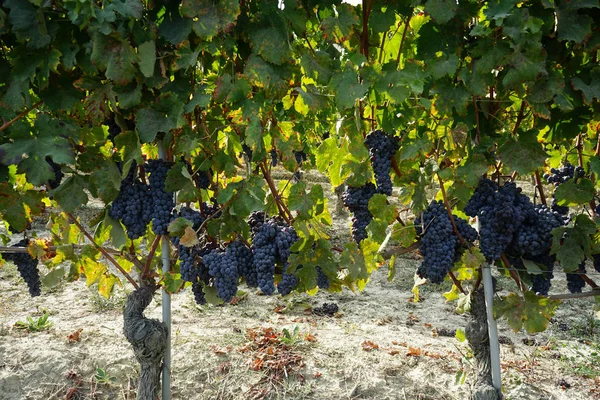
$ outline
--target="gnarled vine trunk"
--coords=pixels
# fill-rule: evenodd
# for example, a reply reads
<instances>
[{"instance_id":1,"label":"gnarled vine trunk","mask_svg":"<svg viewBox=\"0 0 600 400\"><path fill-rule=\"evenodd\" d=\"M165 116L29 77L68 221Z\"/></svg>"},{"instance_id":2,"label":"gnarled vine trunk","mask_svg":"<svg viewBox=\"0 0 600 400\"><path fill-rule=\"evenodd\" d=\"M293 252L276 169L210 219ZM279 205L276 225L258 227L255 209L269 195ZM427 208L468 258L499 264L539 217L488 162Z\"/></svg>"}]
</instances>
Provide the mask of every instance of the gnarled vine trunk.
<instances>
[{"instance_id":1,"label":"gnarled vine trunk","mask_svg":"<svg viewBox=\"0 0 600 400\"><path fill-rule=\"evenodd\" d=\"M501 394L494 387L492 383L492 379L490 353L490 347L486 309L484 292L482 287L472 295L470 319L465 332L474 356L477 373L472 392L471 400L498 400L502 398Z\"/></svg>"},{"instance_id":2,"label":"gnarled vine trunk","mask_svg":"<svg viewBox=\"0 0 600 400\"><path fill-rule=\"evenodd\" d=\"M152 300L154 290L148 286L143 286L131 293L128 297L124 312L124 334L133 347L134 353L140 365L140 375L137 396L137 400L157 400L160 387L160 379L163 359L167 342L168 328L160 321L146 318L143 313Z\"/></svg>"}]
</instances>

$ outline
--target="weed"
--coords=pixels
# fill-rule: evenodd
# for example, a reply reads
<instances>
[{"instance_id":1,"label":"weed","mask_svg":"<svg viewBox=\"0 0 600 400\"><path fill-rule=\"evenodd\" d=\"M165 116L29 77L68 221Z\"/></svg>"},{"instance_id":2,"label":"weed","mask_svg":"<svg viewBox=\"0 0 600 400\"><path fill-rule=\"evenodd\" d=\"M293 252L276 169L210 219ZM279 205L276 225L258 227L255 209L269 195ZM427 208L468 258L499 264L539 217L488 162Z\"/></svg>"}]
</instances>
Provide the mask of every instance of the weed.
<instances>
[{"instance_id":1,"label":"weed","mask_svg":"<svg viewBox=\"0 0 600 400\"><path fill-rule=\"evenodd\" d=\"M115 382L116 378L115 377L108 374L107 370L98 367L95 374L94 379L100 384L110 385L110 384Z\"/></svg>"},{"instance_id":2,"label":"weed","mask_svg":"<svg viewBox=\"0 0 600 400\"><path fill-rule=\"evenodd\" d=\"M44 311L44 314L38 318L34 319L30 316L26 316L26 321L17 321L14 326L19 329L24 329L30 332L38 332L50 329L53 325L53 321L49 321L49 313Z\"/></svg>"}]
</instances>

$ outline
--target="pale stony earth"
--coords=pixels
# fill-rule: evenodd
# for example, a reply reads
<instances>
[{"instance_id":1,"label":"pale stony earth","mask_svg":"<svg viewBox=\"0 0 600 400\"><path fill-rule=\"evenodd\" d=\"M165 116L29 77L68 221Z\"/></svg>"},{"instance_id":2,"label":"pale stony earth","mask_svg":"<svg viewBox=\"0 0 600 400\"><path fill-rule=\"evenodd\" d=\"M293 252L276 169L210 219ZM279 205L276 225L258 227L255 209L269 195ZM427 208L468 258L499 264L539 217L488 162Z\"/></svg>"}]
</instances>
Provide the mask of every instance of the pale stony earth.
<instances>
[{"instance_id":1,"label":"pale stony earth","mask_svg":"<svg viewBox=\"0 0 600 400\"><path fill-rule=\"evenodd\" d=\"M421 302L412 302L413 273L419 262L417 256L396 259L396 278L388 283L386 264L376 271L363 293L354 293L346 289L341 293L294 294L287 298L262 296L244 286L240 288L244 293L236 305L218 306L196 306L189 288L172 297L172 399L178 399L449 399L468 399L474 372L469 346L455 338L435 334L437 330L463 328L468 318L454 312L456 304L446 303L441 293L449 289L449 284L421 286ZM87 288L85 282L64 283L52 289L43 288L41 297L31 298L14 265L8 263L0 267L0 399L134 399L138 368L132 350L122 334L122 308L130 286L118 289L110 300L100 297L94 287ZM500 320L503 394L506 400L576 400L600 399L600 322L592 311L593 299L564 302L548 330L535 336L513 332ZM293 331L297 328L299 333L289 346L289 354L301 363L287 370L280 380L267 371L252 370L258 354L247 351L251 333L270 328L275 332ZM16 327L15 322L37 317L48 312L53 326L44 331L31 333ZM332 301L339 305L340 311L334 318L312 315L309 309ZM147 313L151 317L161 319L161 295L157 294ZM347 236L349 219L338 217L333 230ZM553 280L553 293L564 293L567 289L563 276ZM100 367L110 379L103 381L94 375ZM79 341L69 341L68 336L80 330ZM599 283L598 274L590 274Z\"/></svg>"}]
</instances>

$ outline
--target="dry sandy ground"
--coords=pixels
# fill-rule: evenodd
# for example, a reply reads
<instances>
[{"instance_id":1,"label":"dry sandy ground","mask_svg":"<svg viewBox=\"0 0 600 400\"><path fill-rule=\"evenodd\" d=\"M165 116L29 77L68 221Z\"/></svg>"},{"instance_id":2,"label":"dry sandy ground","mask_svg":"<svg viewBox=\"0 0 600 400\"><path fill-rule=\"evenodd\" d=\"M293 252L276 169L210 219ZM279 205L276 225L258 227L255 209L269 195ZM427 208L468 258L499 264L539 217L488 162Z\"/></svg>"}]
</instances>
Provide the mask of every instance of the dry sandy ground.
<instances>
[{"instance_id":1,"label":"dry sandy ground","mask_svg":"<svg viewBox=\"0 0 600 400\"><path fill-rule=\"evenodd\" d=\"M394 282L388 284L385 269L377 271L364 293L319 293L315 296L295 295L289 298L259 296L251 290L236 306L196 306L188 289L173 297L173 350L172 390L174 399L238 399L257 398L300 399L467 399L473 370L468 346L454 338L435 335L434 329L456 329L465 325L466 317L453 314L453 306L445 303L438 290L425 290L424 300L416 304L409 301L413 270L417 261L405 259L398 261L399 274ZM29 298L15 268L6 265L0 273L0 399L134 399L137 366L132 351L123 336L121 309L126 293L120 291L108 302L81 283L66 284L33 299ZM530 347L521 341L530 337L522 333L514 335L500 322L501 331L512 343L501 345L505 399L600 399L600 379L581 377L581 368L600 347L597 342L587 342L584 329L599 331L598 322L591 320L589 302L564 304L555 324L546 333L533 337L540 343ZM278 381L267 371L253 371L250 364L257 356L243 347L250 341L248 329L270 328L276 331L300 329L298 338L290 353L301 357L304 366ZM43 332L29 333L14 327L15 322L25 320L27 316L38 316L44 311L49 312L53 327ZM306 314L306 307L319 305L325 302L337 302L341 311L334 319ZM116 379L110 384L98 383L94 376L98 366ZM160 294L147 312L152 317L160 318ZM70 343L66 336L82 328L79 342ZM466 383L456 382L459 370L466 374ZM283 313L274 311L279 306L287 306ZM367 350L370 341L380 348ZM596 365L595 374L600 373L600 365Z\"/></svg>"}]
</instances>

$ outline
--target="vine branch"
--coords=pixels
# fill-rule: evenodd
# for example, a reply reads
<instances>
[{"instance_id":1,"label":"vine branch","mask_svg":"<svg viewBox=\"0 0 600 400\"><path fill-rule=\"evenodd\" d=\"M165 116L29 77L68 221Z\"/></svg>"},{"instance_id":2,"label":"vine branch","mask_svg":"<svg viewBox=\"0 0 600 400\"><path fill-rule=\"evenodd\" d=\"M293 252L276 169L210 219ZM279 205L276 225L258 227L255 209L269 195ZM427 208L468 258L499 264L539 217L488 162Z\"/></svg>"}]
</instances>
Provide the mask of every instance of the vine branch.
<instances>
[{"instance_id":1,"label":"vine branch","mask_svg":"<svg viewBox=\"0 0 600 400\"><path fill-rule=\"evenodd\" d=\"M445 207L453 228L454 233L456 234L458 238L462 245L467 245L467 243L463 237L461 236L455 223L451 208L449 204L444 186L443 182L439 174L436 174L439 182L440 186L442 192L443 200Z\"/></svg>"},{"instance_id":2,"label":"vine branch","mask_svg":"<svg viewBox=\"0 0 600 400\"><path fill-rule=\"evenodd\" d=\"M40 101L36 103L29 109L27 109L19 114L15 117L9 121L5 122L1 127L0 125L0 132L6 129L19 120L40 106L43 102L44 101Z\"/></svg>"},{"instance_id":3,"label":"vine branch","mask_svg":"<svg viewBox=\"0 0 600 400\"><path fill-rule=\"evenodd\" d=\"M282 202L271 175L266 167L265 168L264 162L260 162L259 166L275 200L277 206L281 215L286 221L289 225L293 225L293 218L291 213L287 206Z\"/></svg>"},{"instance_id":4,"label":"vine branch","mask_svg":"<svg viewBox=\"0 0 600 400\"><path fill-rule=\"evenodd\" d=\"M66 214L84 235L94 246L98 250L114 265L133 286L135 289L139 289L138 284L133 279L120 265L112 256L112 255L101 246L96 243L93 237L79 222L72 214L66 212Z\"/></svg>"},{"instance_id":5,"label":"vine branch","mask_svg":"<svg viewBox=\"0 0 600 400\"><path fill-rule=\"evenodd\" d=\"M543 205L547 205L547 201L544 192L540 177L539 170L536 169L535 174L535 176L536 188L540 196L540 200Z\"/></svg>"},{"instance_id":6,"label":"vine branch","mask_svg":"<svg viewBox=\"0 0 600 400\"><path fill-rule=\"evenodd\" d=\"M409 15L406 20L404 29L397 56L396 60L397 68L398 68L400 64L400 60L403 48L408 30L409 26L409 23L413 15Z\"/></svg>"}]
</instances>

